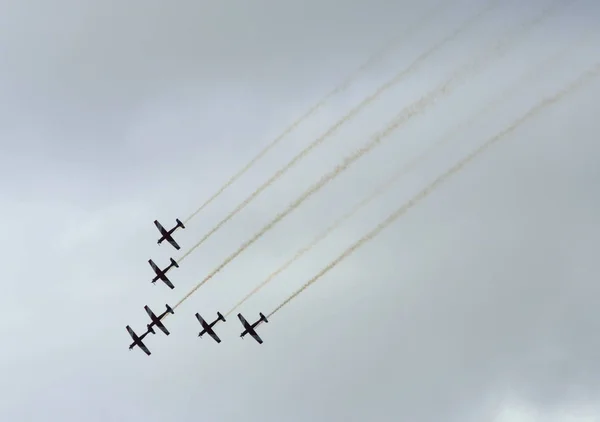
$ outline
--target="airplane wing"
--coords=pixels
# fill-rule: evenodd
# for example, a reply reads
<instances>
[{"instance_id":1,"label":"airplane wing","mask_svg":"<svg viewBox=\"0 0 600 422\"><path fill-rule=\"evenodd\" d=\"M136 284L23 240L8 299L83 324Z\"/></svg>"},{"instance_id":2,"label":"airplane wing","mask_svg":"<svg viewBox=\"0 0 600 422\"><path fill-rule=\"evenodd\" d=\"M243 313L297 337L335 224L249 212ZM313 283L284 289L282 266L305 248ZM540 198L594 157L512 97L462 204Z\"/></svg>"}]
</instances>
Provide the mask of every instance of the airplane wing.
<instances>
[{"instance_id":1,"label":"airplane wing","mask_svg":"<svg viewBox=\"0 0 600 422\"><path fill-rule=\"evenodd\" d=\"M155 324L158 319L156 316L147 305L143 307L151 319Z\"/></svg>"},{"instance_id":2,"label":"airplane wing","mask_svg":"<svg viewBox=\"0 0 600 422\"><path fill-rule=\"evenodd\" d=\"M198 320L204 329L207 325L203 318L198 314L200 313L196 313L195 315Z\"/></svg>"},{"instance_id":3,"label":"airplane wing","mask_svg":"<svg viewBox=\"0 0 600 422\"><path fill-rule=\"evenodd\" d=\"M167 277L163 274L163 276L159 278L171 289L174 289L174 286Z\"/></svg>"},{"instance_id":4,"label":"airplane wing","mask_svg":"<svg viewBox=\"0 0 600 422\"><path fill-rule=\"evenodd\" d=\"M249 325L247 321L245 319L241 314L240 312L238 315L238 317L242 324L245 328L249 327Z\"/></svg>"},{"instance_id":5,"label":"airplane wing","mask_svg":"<svg viewBox=\"0 0 600 422\"><path fill-rule=\"evenodd\" d=\"M157 320L155 323L155 324L164 334L168 336L170 333L166 327L163 324L160 320L161 319L157 319Z\"/></svg>"},{"instance_id":6,"label":"airplane wing","mask_svg":"<svg viewBox=\"0 0 600 422\"><path fill-rule=\"evenodd\" d=\"M154 223L157 228L161 234L162 236L163 234L164 237L165 233L167 233L163 226L156 220L154 220Z\"/></svg>"},{"instance_id":7,"label":"airplane wing","mask_svg":"<svg viewBox=\"0 0 600 422\"><path fill-rule=\"evenodd\" d=\"M127 331L134 341L137 341L138 339L139 338L131 328L130 326L126 326Z\"/></svg>"},{"instance_id":8,"label":"airplane wing","mask_svg":"<svg viewBox=\"0 0 600 422\"><path fill-rule=\"evenodd\" d=\"M180 247L174 239L170 235L166 235L165 237L168 242L177 250L180 250Z\"/></svg>"},{"instance_id":9,"label":"airplane wing","mask_svg":"<svg viewBox=\"0 0 600 422\"><path fill-rule=\"evenodd\" d=\"M152 268L153 270L157 275L161 273L162 272L158 267L153 261L151 258L148 262Z\"/></svg>"},{"instance_id":10,"label":"airplane wing","mask_svg":"<svg viewBox=\"0 0 600 422\"><path fill-rule=\"evenodd\" d=\"M252 336L259 344L263 344L263 341L257 333L252 329L248 331L251 336L252 334Z\"/></svg>"},{"instance_id":11,"label":"airplane wing","mask_svg":"<svg viewBox=\"0 0 600 422\"><path fill-rule=\"evenodd\" d=\"M145 345L140 341L137 345L149 356L151 355L151 353Z\"/></svg>"},{"instance_id":12,"label":"airplane wing","mask_svg":"<svg viewBox=\"0 0 600 422\"><path fill-rule=\"evenodd\" d=\"M160 330L161 328L161 330L165 335L169 335L170 333L166 327L161 323L163 322L159 322L155 325L157 325Z\"/></svg>"},{"instance_id":13,"label":"airplane wing","mask_svg":"<svg viewBox=\"0 0 600 422\"><path fill-rule=\"evenodd\" d=\"M208 332L214 340L218 343L222 342L215 332L211 329L207 331Z\"/></svg>"}]
</instances>

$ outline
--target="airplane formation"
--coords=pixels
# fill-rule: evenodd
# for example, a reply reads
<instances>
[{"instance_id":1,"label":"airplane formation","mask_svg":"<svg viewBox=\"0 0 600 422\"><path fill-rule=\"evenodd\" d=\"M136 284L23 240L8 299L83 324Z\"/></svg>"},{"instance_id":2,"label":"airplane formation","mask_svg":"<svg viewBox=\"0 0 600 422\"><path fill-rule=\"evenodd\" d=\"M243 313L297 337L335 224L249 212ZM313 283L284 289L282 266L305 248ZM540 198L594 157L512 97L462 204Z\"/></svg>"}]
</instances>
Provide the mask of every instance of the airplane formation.
<instances>
[{"instance_id":1,"label":"airplane formation","mask_svg":"<svg viewBox=\"0 0 600 422\"><path fill-rule=\"evenodd\" d=\"M402 109L385 129L377 133L357 151L346 157L331 171L325 174L282 211L198 284L174 308L166 304L166 311L157 316L146 304L144 308L150 320L144 333L138 336L128 324L126 328L133 341L129 346L130 351L137 346L148 355L152 354L143 341L150 334L156 334L155 326L168 337L169 333L162 320L171 313L187 298L250 245L324 186L380 144L382 140L410 119L436 103L440 95L449 93L465 80L469 79L470 74L486 67L490 59L507 53L515 42L543 20L538 16L527 24L519 27L518 36L512 31L498 43L486 48L481 55L475 55L474 59L464 64L447 79L418 100ZM433 192L447 180L501 139L510 135L522 124L545 108L561 100L564 96L600 74L600 63L596 63L592 68L582 74L565 88L543 99L505 129L497 133L440 175L433 181L351 245L268 314L269 319L284 306L361 246L375 237L390 225ZM162 270L151 258L148 262L154 273L151 284L161 281L170 289L176 288L167 275L172 268L177 268L187 255L273 182L280 177L345 122L350 120L373 100L416 69L418 64L439 48L476 22L483 13L490 11L497 2L491 1L487 7L465 21L463 25L403 70L346 114L323 135L307 146L237 207L185 255L177 261L171 258L169 264ZM357 204L351 212L343 216L297 255L273 273L250 294L255 293L275 275L309 249L338 225L387 189L408 170L435 149L443 145L450 137L446 134L421 155L400 169L396 174L369 197ZM312 113L311 111L290 126L282 135L267 146L243 169L233 177L192 215L186 222L220 194L301 121ZM209 335L217 344L222 342L214 329L219 322L226 323L226 318L218 311L217 318L209 323L197 312L195 316L201 327L198 337ZM250 334L260 345L263 341L256 331L260 324L269 322L264 313L259 313L259 318L252 324L239 312L237 316L242 326L241 339ZM182 249L173 237L177 230L186 228L182 220L176 219L174 228L167 230L155 219L154 223L160 234L158 245L166 241L176 250ZM545 6L541 17L546 19L559 3L552 2ZM540 72L552 66L545 64L535 68L529 77L536 78ZM332 95L350 85L349 79L332 91ZM491 109L504 100L503 95L489 104ZM570 49L566 49L552 58L548 63L553 63ZM246 298L225 315L230 315ZM460 129L472 123L468 120Z\"/></svg>"},{"instance_id":2,"label":"airplane formation","mask_svg":"<svg viewBox=\"0 0 600 422\"><path fill-rule=\"evenodd\" d=\"M127 324L126 328L133 341L128 348L131 350L137 346L147 355L151 355L150 351L143 341L146 336L150 334L156 334L154 326L158 327L167 337L170 333L161 320L169 314L174 314L173 309L166 303L166 310L158 316L151 310L149 306L145 305L144 308L151 321L147 326L147 330L142 335L137 335L131 327ZM179 268L178 263L172 258L170 258L170 264L162 270L156 265L152 259L148 261L156 276L150 281L153 284L160 280L171 289L175 287L166 274L171 268ZM172 235L178 228L185 229L185 225L178 219L176 219L176 224L172 229L166 230L156 219L154 223L161 235L157 243L159 246L165 240L171 244L176 250L180 250L180 246L174 239ZM259 319L253 324L248 323L241 313L238 313L238 317L244 329L240 336L242 338L249 333L260 345L264 342L255 330L257 326L263 322L268 322L267 318L260 312ZM221 312L217 312L217 318L209 324L197 312L195 315L202 327L202 331L197 335L201 337L205 334L210 335L218 344L222 341L212 328L220 321L227 322Z\"/></svg>"}]
</instances>

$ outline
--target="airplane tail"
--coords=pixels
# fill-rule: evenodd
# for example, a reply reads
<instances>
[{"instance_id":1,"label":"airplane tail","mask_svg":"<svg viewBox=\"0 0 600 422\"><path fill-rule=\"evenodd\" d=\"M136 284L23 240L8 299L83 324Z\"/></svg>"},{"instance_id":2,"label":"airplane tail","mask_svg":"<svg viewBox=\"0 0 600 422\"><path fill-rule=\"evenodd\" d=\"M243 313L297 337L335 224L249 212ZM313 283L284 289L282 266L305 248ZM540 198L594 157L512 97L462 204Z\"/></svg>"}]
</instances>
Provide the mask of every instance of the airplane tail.
<instances>
[{"instance_id":1,"label":"airplane tail","mask_svg":"<svg viewBox=\"0 0 600 422\"><path fill-rule=\"evenodd\" d=\"M153 328L150 324L147 324L147 328L148 332L153 333L151 334L155 334L155 332Z\"/></svg>"},{"instance_id":2,"label":"airplane tail","mask_svg":"<svg viewBox=\"0 0 600 422\"><path fill-rule=\"evenodd\" d=\"M178 219L176 219L176 222L178 226L179 227L183 229L185 229L185 227L183 223Z\"/></svg>"},{"instance_id":3,"label":"airplane tail","mask_svg":"<svg viewBox=\"0 0 600 422\"><path fill-rule=\"evenodd\" d=\"M217 312L217 315L220 320L224 322L226 322L225 318L223 316L220 312Z\"/></svg>"},{"instance_id":4,"label":"airplane tail","mask_svg":"<svg viewBox=\"0 0 600 422\"><path fill-rule=\"evenodd\" d=\"M172 308L167 304L165 305L166 307L166 309L169 313L174 314L174 312Z\"/></svg>"},{"instance_id":5,"label":"airplane tail","mask_svg":"<svg viewBox=\"0 0 600 422\"><path fill-rule=\"evenodd\" d=\"M264 321L266 323L268 323L268 321L266 317L261 313L259 313L260 316L263 322Z\"/></svg>"},{"instance_id":6,"label":"airplane tail","mask_svg":"<svg viewBox=\"0 0 600 422\"><path fill-rule=\"evenodd\" d=\"M170 258L171 265L177 268L179 268L179 266L177 262L172 258Z\"/></svg>"}]
</instances>

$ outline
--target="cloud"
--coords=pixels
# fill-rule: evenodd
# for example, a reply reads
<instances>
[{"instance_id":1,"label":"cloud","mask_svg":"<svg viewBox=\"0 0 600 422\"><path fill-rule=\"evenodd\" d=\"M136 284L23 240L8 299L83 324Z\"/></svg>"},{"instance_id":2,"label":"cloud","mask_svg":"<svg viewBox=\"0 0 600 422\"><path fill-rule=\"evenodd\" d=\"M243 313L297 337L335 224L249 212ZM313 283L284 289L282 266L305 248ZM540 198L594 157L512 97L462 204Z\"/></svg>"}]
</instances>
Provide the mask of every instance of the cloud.
<instances>
[{"instance_id":1,"label":"cloud","mask_svg":"<svg viewBox=\"0 0 600 422\"><path fill-rule=\"evenodd\" d=\"M598 80L543 113L468 168L287 306L259 330L266 344L239 339L240 327L234 316L216 329L223 343L197 337L196 311L208 320L225 311L397 168L499 96L511 90L507 100L471 124L376 203L368 207L278 277L240 310L250 320L270 311L364 233L456 161L545 96L563 87L594 63L598 51L597 2L583 1L568 5L426 113L413 119L374 152L281 222L279 226L246 251L165 321L172 334L148 337L151 358L125 348L130 343L125 324L141 332L147 321L144 304L157 311L175 302L307 188L400 111L519 22L530 20L548 3L540 1L503 3L468 33L427 62L421 71L380 99L237 216L172 273L175 290L151 283L150 257L161 264L180 255L166 245L156 246L155 217L169 227L176 217L184 219L264 145L355 68L383 41L436 6L432 1L413 6L403 2L160 2L60 2L51 6L8 2L0 19L0 84L6 100L0 120L0 215L3 227L3 277L0 364L0 417L4 420L198 420L400 420L435 421L496 420L510 422L597 417L598 375L596 252L600 235L597 157ZM311 119L176 236L183 249L193 244L247 195L348 110L481 7L481 0L463 1L440 14ZM558 65L541 70L533 83L518 84L524 74L561 48L570 47ZM588 31L588 44L572 44Z\"/></svg>"}]
</instances>

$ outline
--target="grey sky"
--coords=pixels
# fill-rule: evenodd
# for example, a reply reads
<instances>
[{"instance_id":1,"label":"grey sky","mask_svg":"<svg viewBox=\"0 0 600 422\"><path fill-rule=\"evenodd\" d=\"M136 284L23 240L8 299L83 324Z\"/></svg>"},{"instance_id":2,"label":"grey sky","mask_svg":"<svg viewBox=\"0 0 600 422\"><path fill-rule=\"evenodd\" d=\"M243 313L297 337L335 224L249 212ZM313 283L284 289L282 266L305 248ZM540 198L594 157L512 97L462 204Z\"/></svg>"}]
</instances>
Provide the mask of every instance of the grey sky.
<instances>
[{"instance_id":1,"label":"grey sky","mask_svg":"<svg viewBox=\"0 0 600 422\"><path fill-rule=\"evenodd\" d=\"M145 303L158 312L177 301L244 242L338 162L387 125L391 118L520 24L534 19L550 1L504 1L362 112L193 253L171 276L176 288L150 284L149 257L161 266L182 254L156 243L155 217L169 227L175 218L185 218L275 136L365 61L381 45L427 15L429 23L406 37L393 51L307 122L176 236L185 251L261 183L355 105L483 7L483 0L460 0L430 16L440 2L383 1L227 2L158 1L22 2L4 0L0 17L0 218L4 236L1 306L6 316L0 326L0 419L8 421L164 421L332 421L598 421L600 322L595 305L600 292L597 259L600 238L599 147L596 140L600 80L595 80L525 124L275 315L260 331L264 344L239 339L240 326L235 315L217 329L223 343L199 337L195 311L212 321L217 311L226 312L251 289L398 168L505 93L508 98L477 119L382 197L286 271L240 309L250 320L267 313L367 231L466 154L512 122L542 98L566 86L600 59L600 5L594 0L568 1L506 51L396 132L263 237L191 297L165 322L173 334L147 337L152 356L126 349L130 340L124 328L128 323L140 334L146 322ZM538 67L559 51L566 51L548 68Z\"/></svg>"}]
</instances>

